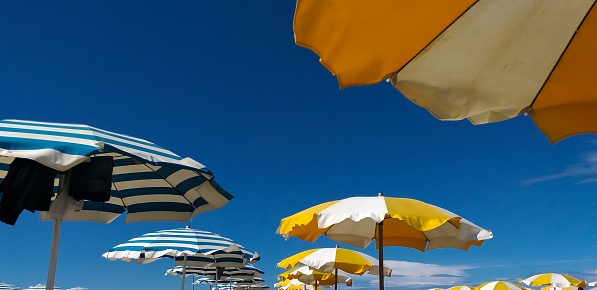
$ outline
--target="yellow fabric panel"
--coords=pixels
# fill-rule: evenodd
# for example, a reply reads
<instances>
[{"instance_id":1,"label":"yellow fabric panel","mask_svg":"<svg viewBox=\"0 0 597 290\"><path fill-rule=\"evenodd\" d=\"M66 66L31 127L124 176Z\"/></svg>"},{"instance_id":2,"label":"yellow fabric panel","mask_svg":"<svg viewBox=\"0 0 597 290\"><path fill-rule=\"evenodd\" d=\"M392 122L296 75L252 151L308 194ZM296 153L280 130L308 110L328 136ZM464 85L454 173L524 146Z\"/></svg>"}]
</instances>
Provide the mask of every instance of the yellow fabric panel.
<instances>
[{"instance_id":1,"label":"yellow fabric panel","mask_svg":"<svg viewBox=\"0 0 597 290\"><path fill-rule=\"evenodd\" d=\"M453 218L453 217L435 207L423 202L417 200L402 198L397 198L385 197L386 203L390 217L400 219L417 230L422 231L426 231L431 230L440 226L449 220Z\"/></svg>"},{"instance_id":2,"label":"yellow fabric panel","mask_svg":"<svg viewBox=\"0 0 597 290\"><path fill-rule=\"evenodd\" d=\"M278 228L278 233L284 235L289 234L289 236L295 236L299 238L313 242L322 234L327 230L325 229L319 229L317 222L317 213L335 203L339 201L330 201L307 209L281 220L279 230Z\"/></svg>"},{"instance_id":3,"label":"yellow fabric panel","mask_svg":"<svg viewBox=\"0 0 597 290\"><path fill-rule=\"evenodd\" d=\"M382 81L390 74L399 70L472 5L476 0L441 1L433 0L320 0L297 0L294 22L295 43L310 49L320 56L320 60L338 79L341 88L348 86L373 84Z\"/></svg>"},{"instance_id":4,"label":"yellow fabric panel","mask_svg":"<svg viewBox=\"0 0 597 290\"><path fill-rule=\"evenodd\" d=\"M536 99L532 107L531 115L540 130L544 132L553 143L561 139L575 134L586 133L597 133L597 110L597 36L597 10L594 6L585 19L577 33Z\"/></svg>"},{"instance_id":5,"label":"yellow fabric panel","mask_svg":"<svg viewBox=\"0 0 597 290\"><path fill-rule=\"evenodd\" d=\"M307 250L286 258L281 261L277 264L278 267L285 268L285 269L296 266L296 265L300 264L300 260L314 252L318 250L319 249L310 249L312 250Z\"/></svg>"},{"instance_id":6,"label":"yellow fabric panel","mask_svg":"<svg viewBox=\"0 0 597 290\"><path fill-rule=\"evenodd\" d=\"M424 251L427 245L427 240L423 233L409 225L404 221L397 219L385 219L383 223L383 235L384 233L383 241L384 247L391 246L401 246L408 247ZM375 234L376 244L376 248L379 248L378 230L377 229Z\"/></svg>"}]
</instances>

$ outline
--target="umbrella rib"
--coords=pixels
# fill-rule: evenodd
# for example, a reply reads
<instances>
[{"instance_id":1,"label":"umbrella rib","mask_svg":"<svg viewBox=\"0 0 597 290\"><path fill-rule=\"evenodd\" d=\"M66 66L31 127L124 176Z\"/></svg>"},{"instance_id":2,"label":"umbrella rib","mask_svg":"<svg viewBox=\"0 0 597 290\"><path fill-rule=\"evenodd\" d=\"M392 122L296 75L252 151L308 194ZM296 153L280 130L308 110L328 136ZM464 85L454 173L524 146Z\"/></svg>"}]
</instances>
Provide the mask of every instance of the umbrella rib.
<instances>
[{"instance_id":1,"label":"umbrella rib","mask_svg":"<svg viewBox=\"0 0 597 290\"><path fill-rule=\"evenodd\" d=\"M565 48L562 51L562 52L552 68L552 69L544 81L540 89L535 96L529 106L529 108L533 108L532 107L544 88L548 80L549 80L555 69L557 67L565 53L575 37L578 32L579 29L583 24L595 6L597 2L593 2L593 3L589 9L588 9L586 14L583 18L583 19L579 24L573 35L571 37Z\"/></svg>"},{"instance_id":2,"label":"umbrella rib","mask_svg":"<svg viewBox=\"0 0 597 290\"><path fill-rule=\"evenodd\" d=\"M151 168L152 167L147 166L147 164L144 164L145 168L146 167L157 175L159 176L166 182L175 190L180 193L173 184L168 181L166 177L162 176L156 171ZM181 197L182 197L191 205L195 208L194 204L188 199L186 197L184 193L181 193Z\"/></svg>"}]
</instances>

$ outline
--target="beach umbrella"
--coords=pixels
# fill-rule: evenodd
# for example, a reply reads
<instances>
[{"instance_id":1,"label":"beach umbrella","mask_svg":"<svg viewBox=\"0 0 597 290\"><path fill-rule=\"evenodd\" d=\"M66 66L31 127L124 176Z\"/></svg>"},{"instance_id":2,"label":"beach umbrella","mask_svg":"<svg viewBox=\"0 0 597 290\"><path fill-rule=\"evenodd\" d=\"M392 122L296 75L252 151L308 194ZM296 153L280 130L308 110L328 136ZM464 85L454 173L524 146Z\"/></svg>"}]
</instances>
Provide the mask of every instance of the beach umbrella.
<instances>
[{"instance_id":1,"label":"beach umbrella","mask_svg":"<svg viewBox=\"0 0 597 290\"><path fill-rule=\"evenodd\" d=\"M222 267L218 268L214 267L199 267L187 266L185 270L182 266L176 266L173 268L167 270L165 274L169 274L174 276L178 275L182 275L183 271L188 275L203 276L210 277L214 277L219 273L219 277L222 278L228 277L235 278L239 278L250 279L256 277L261 277L265 272L251 264L248 264L243 267L228 267L226 268Z\"/></svg>"},{"instance_id":2,"label":"beach umbrella","mask_svg":"<svg viewBox=\"0 0 597 290\"><path fill-rule=\"evenodd\" d=\"M296 44L310 49L319 55L321 63L337 78L341 88L349 86L374 84L387 79L404 96L442 120L459 120L467 118L476 125L509 119L527 112L542 132L553 142L574 134L597 132L597 123L586 119L597 114L597 53L597 39L597 11L594 0L565 1L555 0L515 1L471 0L458 1L426 0L420 1L390 0L355 1L345 0L297 0L293 26Z\"/></svg>"},{"instance_id":3,"label":"beach umbrella","mask_svg":"<svg viewBox=\"0 0 597 290\"><path fill-rule=\"evenodd\" d=\"M490 281L492 282L487 282L475 287L475 290L528 290L527 288L520 286L516 284L504 281Z\"/></svg>"},{"instance_id":4,"label":"beach umbrella","mask_svg":"<svg viewBox=\"0 0 597 290\"><path fill-rule=\"evenodd\" d=\"M379 264L378 260L366 254L343 248L336 247L334 248L320 248L307 250L286 258L278 263L278 267L286 268L287 269L301 264L309 267L314 270L331 273L338 275L338 269L351 274L363 275L365 273L379 275ZM392 269L388 267L384 267L383 272L385 276L391 276ZM337 282L334 287L337 289Z\"/></svg>"},{"instance_id":5,"label":"beach umbrella","mask_svg":"<svg viewBox=\"0 0 597 290\"><path fill-rule=\"evenodd\" d=\"M338 271L341 273L333 273L316 271L306 266L301 267L293 268L277 276L279 280L291 280L295 279L299 281L309 285L314 285L316 288L318 285L325 286L337 285L337 282L345 283L347 285L352 285L352 279L348 275L348 274L342 271Z\"/></svg>"},{"instance_id":6,"label":"beach umbrella","mask_svg":"<svg viewBox=\"0 0 597 290\"><path fill-rule=\"evenodd\" d=\"M352 250L343 248L336 247L334 248L319 248L307 250L296 254L282 260L276 266L287 269L296 266L300 264L308 266L313 269L322 272L334 272L334 270L339 269L351 274L362 275L366 273L377 275L379 274L379 261L376 259L366 254ZM383 272L385 276L391 276L392 269L389 267L384 267Z\"/></svg>"},{"instance_id":7,"label":"beach umbrella","mask_svg":"<svg viewBox=\"0 0 597 290\"><path fill-rule=\"evenodd\" d=\"M139 264L143 264L152 262L163 257L182 257L183 264L181 278L182 282L181 289L184 289L184 282L187 258L192 257L196 258L195 263L201 262L203 266L215 267L242 267L248 263L259 260L258 254L249 252L241 245L236 243L230 239L211 232L193 229L188 226L184 228L173 229L147 233L139 237L131 239L127 242L113 247L101 256L111 261L118 260L129 262L134 260Z\"/></svg>"},{"instance_id":8,"label":"beach umbrella","mask_svg":"<svg viewBox=\"0 0 597 290\"><path fill-rule=\"evenodd\" d=\"M292 279L290 280L285 280L274 284L274 287L284 290L307 290L322 289L321 285L316 287L315 286L304 283L296 279Z\"/></svg>"},{"instance_id":9,"label":"beach umbrella","mask_svg":"<svg viewBox=\"0 0 597 290\"><path fill-rule=\"evenodd\" d=\"M191 158L183 158L149 141L84 125L12 120L0 120L0 176L3 194L0 203L0 215L3 221L14 222L23 209L49 210L54 221L54 228L48 275L47 288L52 289L54 282L61 220L83 220L109 223L121 214L127 212L125 222L148 221L186 221L198 214L224 206L233 197L216 182L210 170ZM54 184L59 184L55 201L50 206L50 200L54 195ZM54 176L58 176L58 182L54 181ZM74 206L78 211L68 209Z\"/></svg>"},{"instance_id":10,"label":"beach umbrella","mask_svg":"<svg viewBox=\"0 0 597 290\"><path fill-rule=\"evenodd\" d=\"M579 287L583 287L583 288L587 286L587 282L583 280L578 279L569 275L554 273L545 273L541 274L534 275L525 279L522 279L518 282L531 286L542 286L549 285L557 287L568 287L572 286Z\"/></svg>"},{"instance_id":11,"label":"beach umbrella","mask_svg":"<svg viewBox=\"0 0 597 290\"><path fill-rule=\"evenodd\" d=\"M412 199L386 197L381 194L376 197L352 197L341 200L332 201L317 205L282 219L276 233L283 235L287 239L293 236L305 240L313 242L320 236L324 235L336 241L364 248L375 238L379 251L379 268L383 270L383 246L402 246L414 248L423 251L438 248L454 248L467 250L473 245L480 246L485 240L492 238L492 233L451 212L436 206ZM384 274L380 273L380 289L383 289Z\"/></svg>"},{"instance_id":12,"label":"beach umbrella","mask_svg":"<svg viewBox=\"0 0 597 290\"><path fill-rule=\"evenodd\" d=\"M458 285L460 286L455 286L445 289L448 290L473 290L474 287L471 287L463 285Z\"/></svg>"}]
</instances>

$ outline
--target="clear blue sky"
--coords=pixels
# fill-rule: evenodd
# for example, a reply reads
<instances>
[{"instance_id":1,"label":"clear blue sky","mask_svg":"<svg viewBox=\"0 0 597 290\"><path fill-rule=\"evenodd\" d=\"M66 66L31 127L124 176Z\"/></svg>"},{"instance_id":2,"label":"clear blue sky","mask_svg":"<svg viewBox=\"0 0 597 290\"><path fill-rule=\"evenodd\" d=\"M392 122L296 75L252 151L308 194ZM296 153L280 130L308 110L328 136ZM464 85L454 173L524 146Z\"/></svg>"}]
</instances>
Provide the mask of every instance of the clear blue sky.
<instances>
[{"instance_id":1,"label":"clear blue sky","mask_svg":"<svg viewBox=\"0 0 597 290\"><path fill-rule=\"evenodd\" d=\"M263 257L256 265L267 273L263 276L270 287L283 270L275 267L279 260L306 249L337 244L324 237L312 243L293 238L287 241L274 233L281 218L322 202L353 196L373 196L382 191L386 196L414 198L446 208L495 233L493 239L467 252L445 248L424 253L408 248L386 247L385 258L395 269L393 277L386 280L387 288L397 287L418 289L463 284L474 284L499 279L513 281L543 272L564 272L592 281L597 280L596 214L597 140L594 135L575 136L551 145L529 118L522 116L505 122L475 126L466 121L442 122L404 98L387 83L339 90L336 80L319 62L315 54L294 44L292 23L295 1L288 0L221 1L0 1L0 89L2 119L10 118L69 123L81 123L150 140L183 156L190 156L212 169L219 183L236 197L221 210L199 215L191 223L125 223L122 217L110 224L63 222L55 285L65 288L84 286L93 290L178 289L181 280L163 273L174 264L169 258L146 265L104 260L100 255L112 246L151 231L186 226L226 235ZM52 229L52 223L39 221L39 214L24 212L14 226L0 224L0 281L25 287L46 281ZM371 286L373 276L356 278L354 289ZM377 257L373 245L361 251Z\"/></svg>"}]
</instances>

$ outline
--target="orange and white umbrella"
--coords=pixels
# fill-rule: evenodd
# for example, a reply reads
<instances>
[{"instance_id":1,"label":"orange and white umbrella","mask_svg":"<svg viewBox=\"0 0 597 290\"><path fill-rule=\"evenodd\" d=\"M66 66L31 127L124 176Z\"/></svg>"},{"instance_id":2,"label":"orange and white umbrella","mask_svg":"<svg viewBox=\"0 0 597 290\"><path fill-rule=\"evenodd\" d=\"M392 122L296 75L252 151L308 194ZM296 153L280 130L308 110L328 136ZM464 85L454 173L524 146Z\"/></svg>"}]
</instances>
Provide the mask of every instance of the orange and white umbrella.
<instances>
[{"instance_id":1,"label":"orange and white umbrella","mask_svg":"<svg viewBox=\"0 0 597 290\"><path fill-rule=\"evenodd\" d=\"M352 285L352 280L346 272L338 271L341 273L334 273L317 271L312 269L307 266L302 266L295 268L291 269L277 276L279 280L291 280L295 279L301 282L309 285L320 286L326 286L337 285L337 282L344 283L347 285Z\"/></svg>"},{"instance_id":2,"label":"orange and white umbrella","mask_svg":"<svg viewBox=\"0 0 597 290\"><path fill-rule=\"evenodd\" d=\"M445 209L413 199L385 197L381 195L374 197L354 197L323 203L282 219L277 232L286 238L295 237L312 242L321 235L343 243L364 248L375 238L379 251L379 267L383 270L383 246L402 246L414 248L423 251L438 248L454 248L467 250L473 245L480 246L485 240L492 238L492 233ZM383 273L380 273L380 289L383 289Z\"/></svg>"},{"instance_id":3,"label":"orange and white umbrella","mask_svg":"<svg viewBox=\"0 0 597 290\"><path fill-rule=\"evenodd\" d=\"M597 11L594 0L561 1L557 0L504 1L490 0L468 0L454 1L432 0L378 0L362 1L340 0L297 0L294 21L295 42L299 45L311 49L319 55L321 63L336 76L341 87L372 84L388 79L404 96L442 120L459 120L467 118L476 125L509 119L527 112L552 142L579 133L597 133L597 123L591 117L597 115L597 27Z\"/></svg>"}]
</instances>

